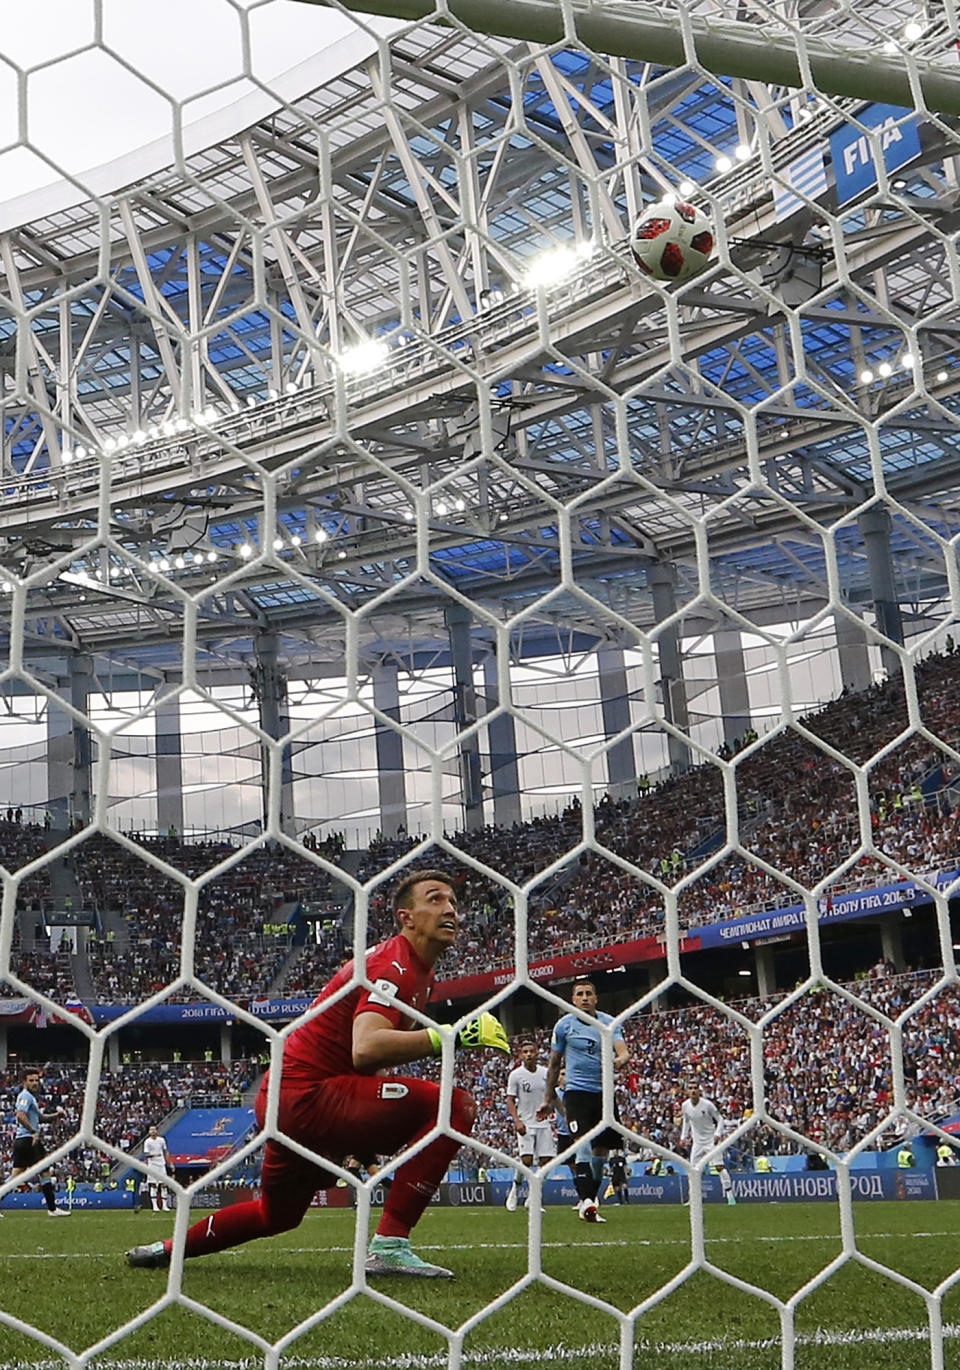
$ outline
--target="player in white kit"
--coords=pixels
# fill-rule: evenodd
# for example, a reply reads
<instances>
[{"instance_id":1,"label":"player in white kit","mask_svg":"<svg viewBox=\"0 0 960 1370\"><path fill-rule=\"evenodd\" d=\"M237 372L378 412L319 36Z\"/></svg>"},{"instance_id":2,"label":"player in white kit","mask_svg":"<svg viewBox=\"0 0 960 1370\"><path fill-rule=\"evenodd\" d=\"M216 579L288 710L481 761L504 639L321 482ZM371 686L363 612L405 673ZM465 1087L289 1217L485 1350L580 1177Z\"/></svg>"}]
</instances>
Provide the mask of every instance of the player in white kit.
<instances>
[{"instance_id":1,"label":"player in white kit","mask_svg":"<svg viewBox=\"0 0 960 1370\"><path fill-rule=\"evenodd\" d=\"M147 1191L153 1211L168 1211L170 1206L168 1189L159 1176L166 1177L168 1172L169 1152L164 1138L158 1134L157 1126L151 1126L143 1145L143 1155L148 1171L146 1179Z\"/></svg>"},{"instance_id":2,"label":"player in white kit","mask_svg":"<svg viewBox=\"0 0 960 1370\"><path fill-rule=\"evenodd\" d=\"M521 1064L510 1072L507 1083L506 1104L517 1133L518 1153L523 1164L529 1167L557 1155L557 1148L551 1120L552 1108L546 1105L547 1079L546 1067L538 1063L538 1049L533 1041L524 1041L520 1048ZM526 1177L518 1170L507 1194L505 1205L508 1211L515 1211L518 1205L520 1192Z\"/></svg>"},{"instance_id":3,"label":"player in white kit","mask_svg":"<svg viewBox=\"0 0 960 1370\"><path fill-rule=\"evenodd\" d=\"M682 1106L681 1143L690 1142L690 1163L695 1164L712 1150L725 1129L724 1122L714 1102L702 1094L698 1083L694 1081L689 1085L688 1096ZM729 1173L721 1155L714 1163L717 1167L723 1193L727 1203L732 1205L736 1202Z\"/></svg>"}]
</instances>

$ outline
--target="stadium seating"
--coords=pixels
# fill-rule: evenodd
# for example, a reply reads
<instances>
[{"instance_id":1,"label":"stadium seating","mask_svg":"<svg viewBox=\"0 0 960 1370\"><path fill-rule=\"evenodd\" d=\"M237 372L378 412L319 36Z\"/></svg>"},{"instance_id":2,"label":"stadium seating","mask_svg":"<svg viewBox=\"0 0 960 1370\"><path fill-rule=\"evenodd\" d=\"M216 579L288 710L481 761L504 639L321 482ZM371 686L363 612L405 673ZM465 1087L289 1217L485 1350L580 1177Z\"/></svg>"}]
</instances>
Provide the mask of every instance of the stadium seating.
<instances>
[{"instance_id":1,"label":"stadium seating","mask_svg":"<svg viewBox=\"0 0 960 1370\"><path fill-rule=\"evenodd\" d=\"M127 1062L118 1073L103 1072L97 1100L96 1133L103 1141L140 1155L136 1146L151 1124L159 1124L175 1110L222 1105L225 1109L236 1108L263 1068L255 1061L239 1060L232 1063L208 1062L163 1063ZM73 1135L82 1109L86 1079L86 1064L40 1062L37 1066L43 1077L41 1100L46 1111L62 1107L63 1116L44 1133L51 1144L62 1145ZM95 1148L78 1145L60 1167L62 1180L71 1174L77 1181L100 1180L114 1164ZM10 1156L14 1128L12 1112L5 1110L0 1117L0 1154ZM12 1100L19 1087L19 1075L0 1073L0 1097Z\"/></svg>"},{"instance_id":2,"label":"stadium seating","mask_svg":"<svg viewBox=\"0 0 960 1370\"><path fill-rule=\"evenodd\" d=\"M319 869L289 851L258 847L201 890L197 922L197 973L212 988L242 1000L265 994L276 984L287 994L315 992L342 958L345 943L339 935L290 958L289 941L262 934L280 905L304 898L340 909L335 888ZM849 769L794 728L772 735L737 759L742 843L749 851L808 887L838 868L860 841L855 792ZM97 835L76 848L70 860L84 898L122 918L120 936L90 947L90 967L98 1001L132 1002L170 982L179 974L183 887L109 839ZM928 739L913 732L870 771L873 839L884 858L923 872L960 867L960 819L952 758ZM596 841L667 884L674 884L723 837L722 789L718 768L707 763L653 787L632 800L601 800L595 809ZM527 941L531 960L656 934L663 928L662 900L656 890L595 853L584 853L532 892ZM513 918L507 892L436 848L415 858L415 866L441 865L454 876L466 922L460 945L437 965L441 979L510 965ZM860 764L906 731L907 717L903 681L895 679L833 701L801 721L806 731ZM492 827L452 835L458 848L518 882L528 881L581 840L581 812L575 802L562 812L503 829ZM678 898L681 926L691 927L791 903L796 895L749 858L738 853L719 860ZM960 655L930 657L917 668L918 693L925 725L950 745L960 737ZM186 842L169 837L138 839L143 847L193 878L235 853L225 842ZM38 828L0 820L0 847L14 870L43 850L45 834ZM12 963L30 982L64 995L74 989L44 953L15 949ZM374 842L360 864L359 877L369 881L418 843L407 836ZM835 892L895 879L896 871L871 854L836 881ZM387 890L377 886L371 897L367 941L372 943L393 930ZM337 836L310 846L336 862L343 846ZM43 887L39 879L29 887L31 898Z\"/></svg>"}]
</instances>

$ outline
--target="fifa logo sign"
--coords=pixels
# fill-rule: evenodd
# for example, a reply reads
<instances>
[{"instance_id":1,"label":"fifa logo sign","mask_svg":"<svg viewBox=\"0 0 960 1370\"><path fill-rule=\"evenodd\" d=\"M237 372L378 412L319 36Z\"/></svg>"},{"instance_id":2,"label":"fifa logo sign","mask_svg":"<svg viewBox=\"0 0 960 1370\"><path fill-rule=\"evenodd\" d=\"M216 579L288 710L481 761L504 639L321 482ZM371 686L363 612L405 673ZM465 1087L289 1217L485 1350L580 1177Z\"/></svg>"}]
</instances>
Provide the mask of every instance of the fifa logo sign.
<instances>
[{"instance_id":1,"label":"fifa logo sign","mask_svg":"<svg viewBox=\"0 0 960 1370\"><path fill-rule=\"evenodd\" d=\"M859 167L868 167L873 165L873 143L866 134L862 134L843 149L842 157L844 170L848 176L853 175ZM891 115L877 127L875 135L878 139L884 157L890 146L903 141L903 134L895 119Z\"/></svg>"}]
</instances>

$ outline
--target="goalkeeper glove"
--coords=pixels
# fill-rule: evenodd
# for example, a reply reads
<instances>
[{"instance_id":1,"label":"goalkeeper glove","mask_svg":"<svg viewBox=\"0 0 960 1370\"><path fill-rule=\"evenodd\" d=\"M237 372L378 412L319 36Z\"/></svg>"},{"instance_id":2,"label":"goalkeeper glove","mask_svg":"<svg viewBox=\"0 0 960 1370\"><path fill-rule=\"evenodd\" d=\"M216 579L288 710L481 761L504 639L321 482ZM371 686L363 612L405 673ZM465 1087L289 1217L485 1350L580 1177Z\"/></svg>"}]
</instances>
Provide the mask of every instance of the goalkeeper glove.
<instances>
[{"instance_id":1,"label":"goalkeeper glove","mask_svg":"<svg viewBox=\"0 0 960 1370\"><path fill-rule=\"evenodd\" d=\"M483 1012L476 1018L463 1025L457 1033L456 1044L465 1048L496 1048L510 1055L510 1046L505 1030L497 1018L489 1012ZM438 1056L442 1054L442 1036L439 1030L429 1027L427 1031L434 1054Z\"/></svg>"}]
</instances>

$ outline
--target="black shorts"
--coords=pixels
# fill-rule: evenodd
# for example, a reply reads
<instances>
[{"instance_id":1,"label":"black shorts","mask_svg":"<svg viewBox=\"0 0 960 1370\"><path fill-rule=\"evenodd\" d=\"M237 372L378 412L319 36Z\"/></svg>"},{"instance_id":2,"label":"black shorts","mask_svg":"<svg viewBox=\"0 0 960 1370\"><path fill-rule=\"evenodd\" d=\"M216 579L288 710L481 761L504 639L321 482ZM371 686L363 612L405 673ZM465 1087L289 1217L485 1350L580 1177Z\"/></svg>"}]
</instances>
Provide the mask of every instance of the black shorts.
<instances>
[{"instance_id":1,"label":"black shorts","mask_svg":"<svg viewBox=\"0 0 960 1370\"><path fill-rule=\"evenodd\" d=\"M13 1143L12 1164L13 1169L22 1170L29 1168L42 1159L46 1154L43 1144L38 1137L31 1135L15 1138Z\"/></svg>"},{"instance_id":2,"label":"black shorts","mask_svg":"<svg viewBox=\"0 0 960 1370\"><path fill-rule=\"evenodd\" d=\"M603 1120L603 1097L601 1093L589 1091L566 1089L563 1096L563 1105L569 1131L574 1139L581 1137ZM607 1127L591 1139L591 1147L609 1150L623 1146L623 1136L612 1127ZM614 1098L613 1105L613 1117L616 1122L620 1122L617 1104Z\"/></svg>"}]
</instances>

